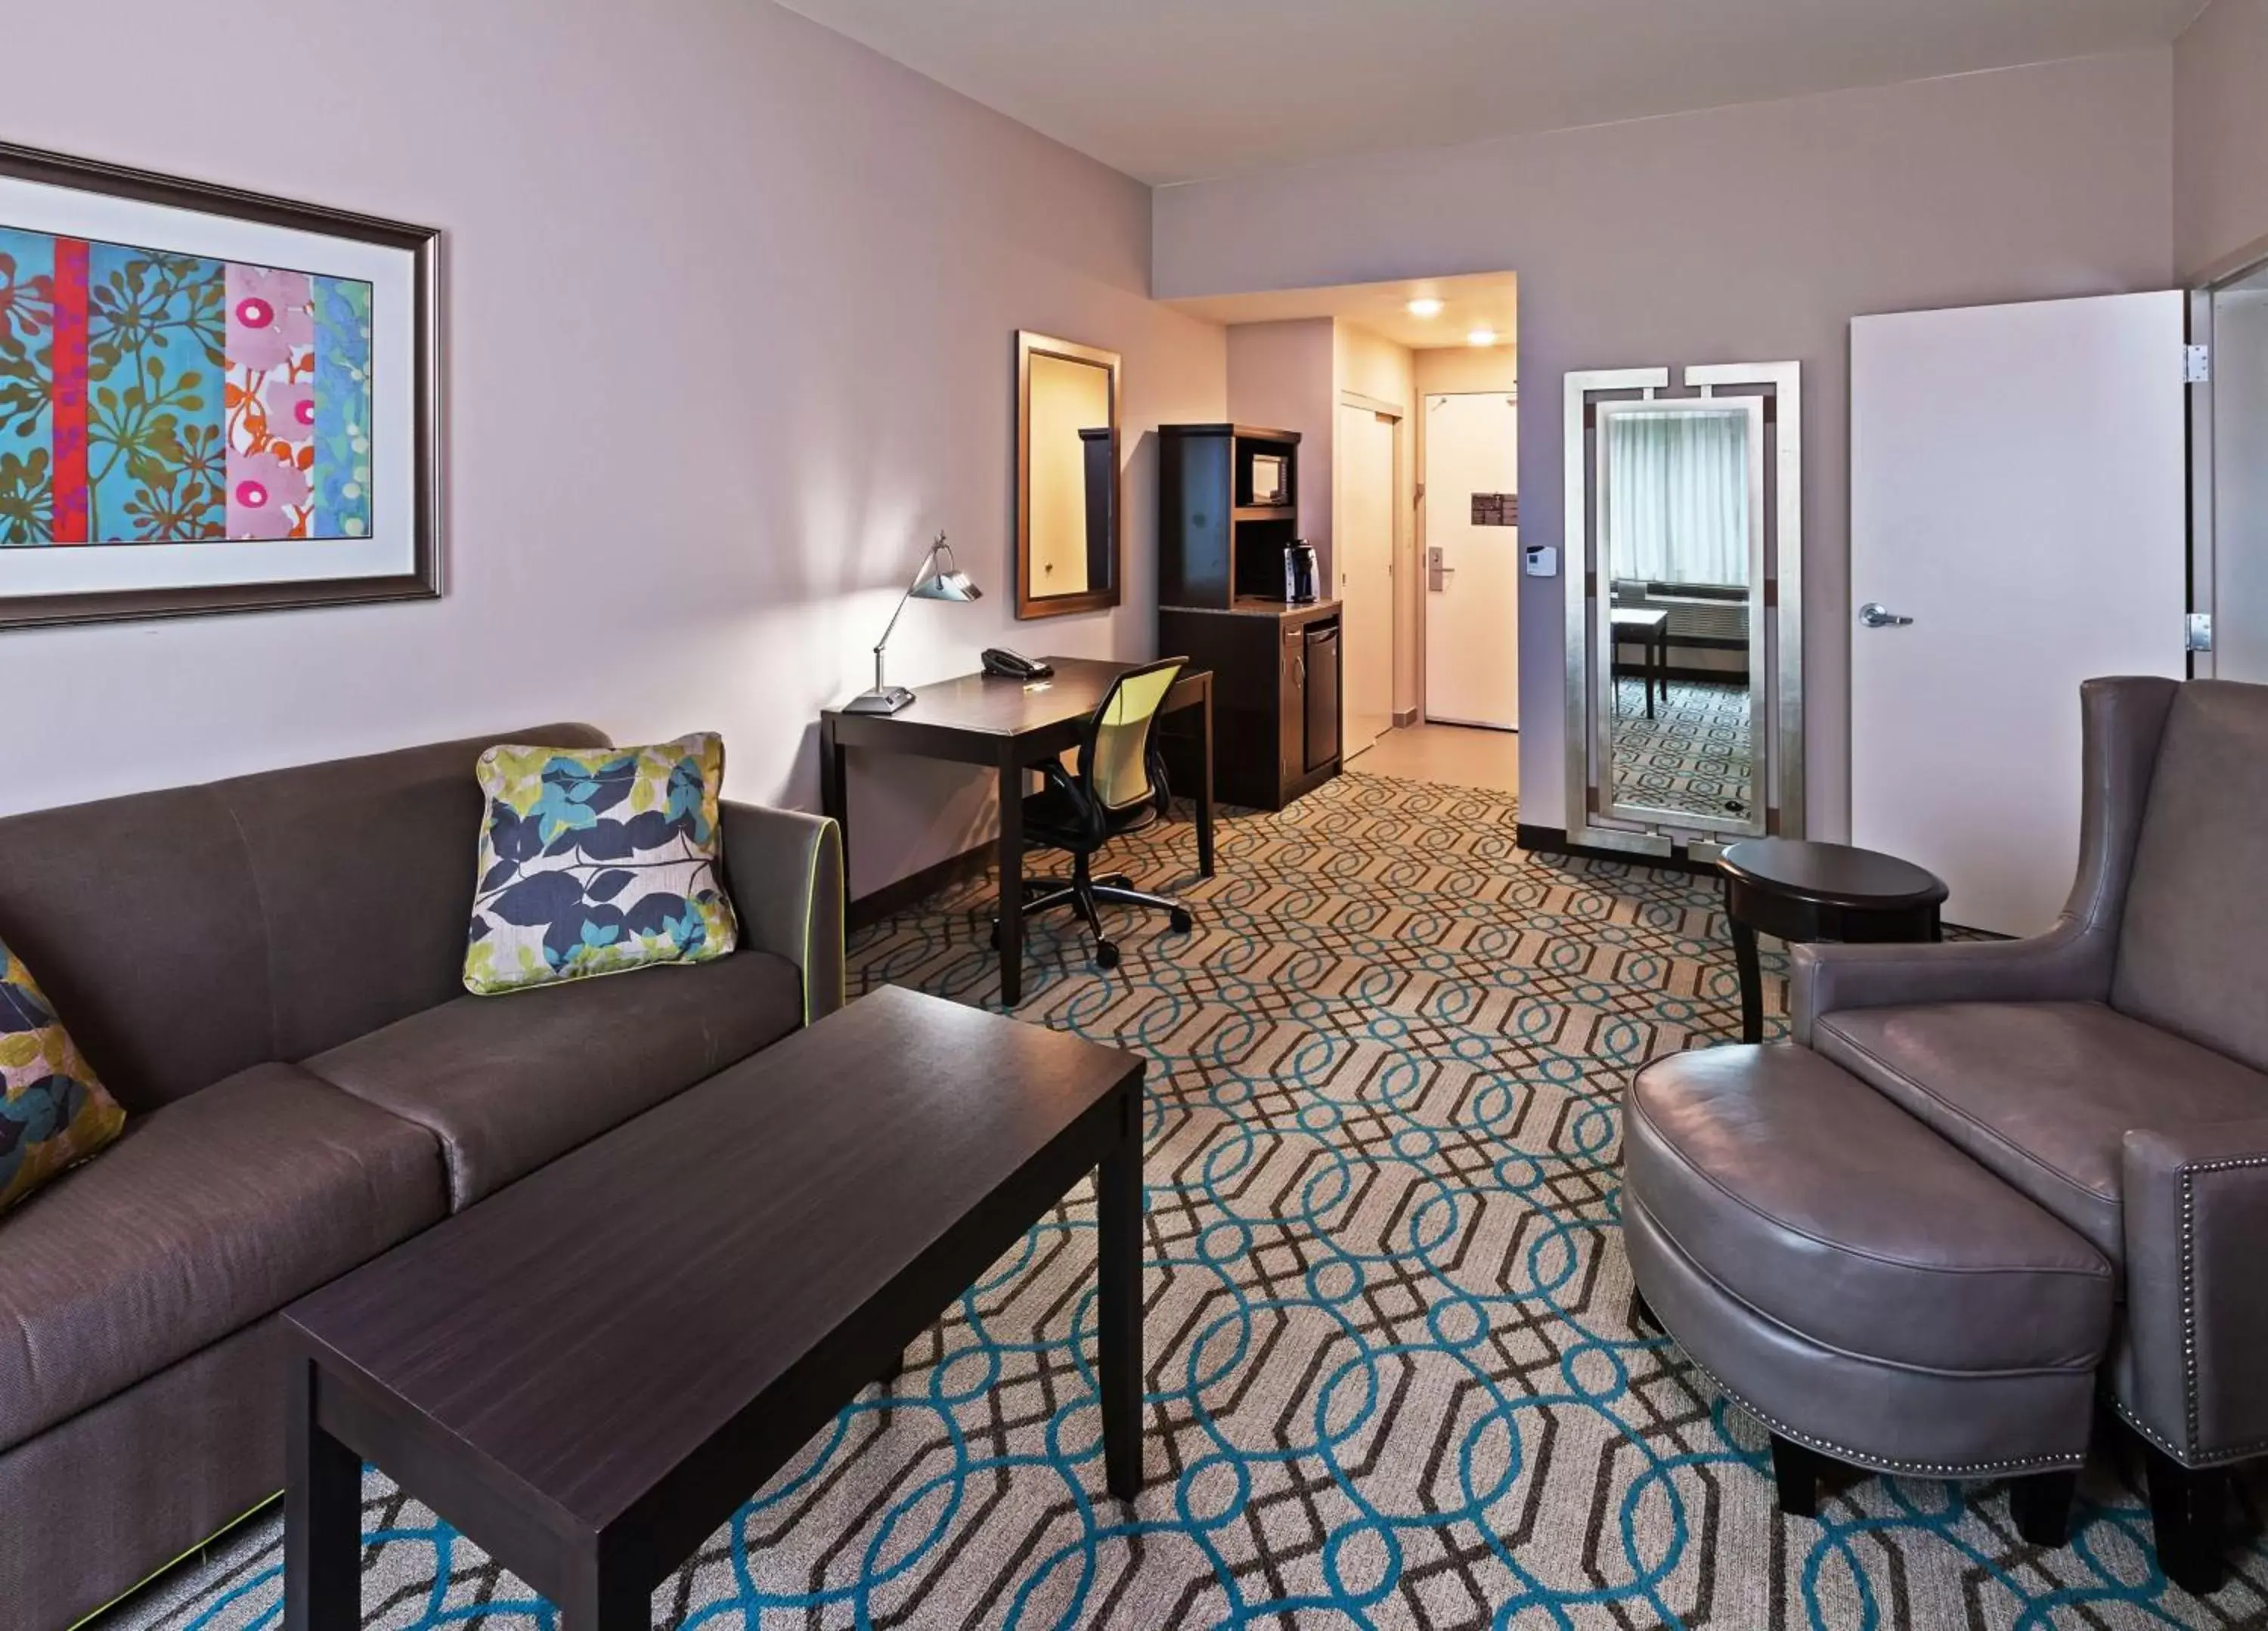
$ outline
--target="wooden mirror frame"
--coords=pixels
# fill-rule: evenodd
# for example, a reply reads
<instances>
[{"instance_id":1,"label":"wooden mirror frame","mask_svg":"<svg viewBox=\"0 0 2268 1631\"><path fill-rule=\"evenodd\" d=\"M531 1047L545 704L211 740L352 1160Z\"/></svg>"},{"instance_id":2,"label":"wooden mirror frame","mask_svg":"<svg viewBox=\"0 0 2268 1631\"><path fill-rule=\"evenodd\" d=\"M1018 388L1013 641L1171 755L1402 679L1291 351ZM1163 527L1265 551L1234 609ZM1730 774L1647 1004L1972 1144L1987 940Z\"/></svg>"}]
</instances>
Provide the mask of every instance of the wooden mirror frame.
<instances>
[{"instance_id":1,"label":"wooden mirror frame","mask_svg":"<svg viewBox=\"0 0 2268 1631\"><path fill-rule=\"evenodd\" d=\"M1122 361L1119 354L1019 329L1017 335L1017 430L1015 547L1013 567L1017 619L1027 620L1112 608L1121 605L1125 561L1123 485L1121 407ZM1108 371L1112 459L1109 580L1106 587L1049 597L1032 594L1031 467L1031 401L1032 361L1035 355L1102 367Z\"/></svg>"}]
</instances>

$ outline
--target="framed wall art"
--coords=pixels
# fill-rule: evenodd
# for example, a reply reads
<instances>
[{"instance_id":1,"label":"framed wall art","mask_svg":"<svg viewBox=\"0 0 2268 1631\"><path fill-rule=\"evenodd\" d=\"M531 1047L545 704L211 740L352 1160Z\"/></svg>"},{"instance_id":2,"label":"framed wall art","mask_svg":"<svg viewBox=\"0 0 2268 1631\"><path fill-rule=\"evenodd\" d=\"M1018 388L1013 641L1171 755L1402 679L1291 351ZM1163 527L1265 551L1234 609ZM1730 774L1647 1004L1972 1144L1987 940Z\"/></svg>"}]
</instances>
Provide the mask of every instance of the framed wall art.
<instances>
[{"instance_id":1,"label":"framed wall art","mask_svg":"<svg viewBox=\"0 0 2268 1631\"><path fill-rule=\"evenodd\" d=\"M438 594L438 231L0 144L0 628L426 597Z\"/></svg>"}]
</instances>

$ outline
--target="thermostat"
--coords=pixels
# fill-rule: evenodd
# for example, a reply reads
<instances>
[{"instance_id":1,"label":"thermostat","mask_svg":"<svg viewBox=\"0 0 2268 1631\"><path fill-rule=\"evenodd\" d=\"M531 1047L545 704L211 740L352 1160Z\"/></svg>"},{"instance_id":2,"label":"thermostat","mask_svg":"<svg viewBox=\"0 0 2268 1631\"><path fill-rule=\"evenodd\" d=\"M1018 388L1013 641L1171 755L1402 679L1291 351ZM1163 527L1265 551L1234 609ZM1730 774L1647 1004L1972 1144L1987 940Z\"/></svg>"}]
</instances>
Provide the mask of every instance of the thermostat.
<instances>
[{"instance_id":1,"label":"thermostat","mask_svg":"<svg viewBox=\"0 0 2268 1631\"><path fill-rule=\"evenodd\" d=\"M1526 575L1537 577L1553 577L1558 574L1558 550L1557 546L1543 544L1524 546Z\"/></svg>"}]
</instances>

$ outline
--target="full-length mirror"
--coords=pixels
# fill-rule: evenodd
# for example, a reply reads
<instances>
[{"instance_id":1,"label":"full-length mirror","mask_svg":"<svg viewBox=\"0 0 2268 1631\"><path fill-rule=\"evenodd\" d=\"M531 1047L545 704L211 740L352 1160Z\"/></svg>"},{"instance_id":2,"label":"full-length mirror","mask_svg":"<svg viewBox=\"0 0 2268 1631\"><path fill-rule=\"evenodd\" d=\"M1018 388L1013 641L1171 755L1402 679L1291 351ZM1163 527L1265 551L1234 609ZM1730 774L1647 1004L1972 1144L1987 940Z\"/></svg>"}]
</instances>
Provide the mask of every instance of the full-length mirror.
<instances>
[{"instance_id":1,"label":"full-length mirror","mask_svg":"<svg viewBox=\"0 0 2268 1631\"><path fill-rule=\"evenodd\" d=\"M1021 619L1109 607L1119 604L1121 569L1118 422L1120 358L1117 354L1026 332L1018 333L1019 426L1018 443L1017 611Z\"/></svg>"},{"instance_id":2,"label":"full-length mirror","mask_svg":"<svg viewBox=\"0 0 2268 1631\"><path fill-rule=\"evenodd\" d=\"M1733 837L1801 834L1800 644L1800 471L1794 364L1687 369L1683 390L1672 390L1668 369L1569 375L1570 524L1570 760L1584 799L1570 837L1602 847L1664 854L1680 843L1702 852Z\"/></svg>"}]
</instances>

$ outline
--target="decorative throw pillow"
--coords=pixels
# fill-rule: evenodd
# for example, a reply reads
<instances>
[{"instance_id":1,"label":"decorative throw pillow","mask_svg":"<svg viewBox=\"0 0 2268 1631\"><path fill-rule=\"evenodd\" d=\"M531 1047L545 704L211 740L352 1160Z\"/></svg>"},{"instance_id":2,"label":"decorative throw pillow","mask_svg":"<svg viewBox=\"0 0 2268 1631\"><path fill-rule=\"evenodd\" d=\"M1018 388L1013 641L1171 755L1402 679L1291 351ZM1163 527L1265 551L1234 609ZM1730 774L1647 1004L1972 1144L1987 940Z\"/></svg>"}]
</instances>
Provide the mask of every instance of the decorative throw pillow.
<instances>
[{"instance_id":1,"label":"decorative throw pillow","mask_svg":"<svg viewBox=\"0 0 2268 1631\"><path fill-rule=\"evenodd\" d=\"M22 962L0 944L0 1214L7 1211L61 1171L90 1157L120 1136L126 1114L97 1080Z\"/></svg>"},{"instance_id":2,"label":"decorative throw pillow","mask_svg":"<svg viewBox=\"0 0 2268 1631\"><path fill-rule=\"evenodd\" d=\"M475 772L488 803L464 979L468 990L483 995L661 963L702 961L728 954L736 944L737 926L722 878L718 817L724 747L716 733L699 733L661 746L595 751L497 745L482 753Z\"/></svg>"}]
</instances>

